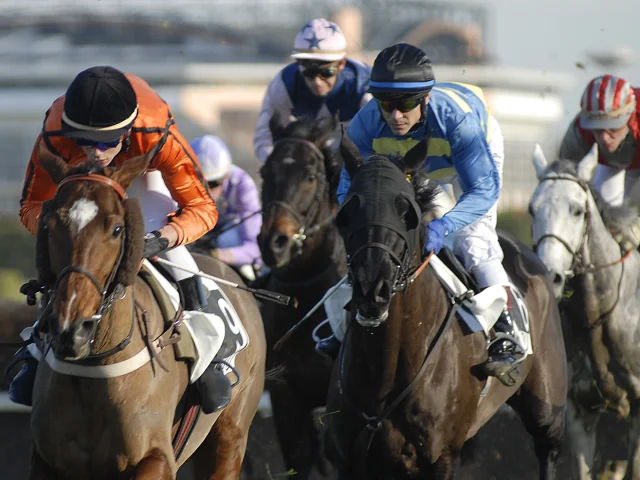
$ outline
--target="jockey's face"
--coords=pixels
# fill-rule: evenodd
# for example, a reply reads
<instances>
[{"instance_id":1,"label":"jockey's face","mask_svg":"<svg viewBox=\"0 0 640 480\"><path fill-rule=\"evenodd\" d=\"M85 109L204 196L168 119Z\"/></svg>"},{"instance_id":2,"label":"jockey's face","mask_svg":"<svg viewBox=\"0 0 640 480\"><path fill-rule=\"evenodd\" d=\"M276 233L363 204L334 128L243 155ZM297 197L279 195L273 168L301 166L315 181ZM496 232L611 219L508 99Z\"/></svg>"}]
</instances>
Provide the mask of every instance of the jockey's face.
<instances>
[{"instance_id":1,"label":"jockey's face","mask_svg":"<svg viewBox=\"0 0 640 480\"><path fill-rule=\"evenodd\" d=\"M208 187L209 193L212 199L217 202L222 195L224 187L224 180L229 176L227 175L221 179L213 181L208 181Z\"/></svg>"},{"instance_id":2,"label":"jockey's face","mask_svg":"<svg viewBox=\"0 0 640 480\"><path fill-rule=\"evenodd\" d=\"M88 144L90 142L81 141L77 141L78 144L82 149L86 155L89 162L93 162L101 167L105 167L109 165L117 155L122 151L123 141L127 134L112 142Z\"/></svg>"},{"instance_id":3,"label":"jockey's face","mask_svg":"<svg viewBox=\"0 0 640 480\"><path fill-rule=\"evenodd\" d=\"M611 153L616 151L629 132L629 127L626 125L617 129L597 129L592 131L599 148Z\"/></svg>"},{"instance_id":4,"label":"jockey's face","mask_svg":"<svg viewBox=\"0 0 640 480\"><path fill-rule=\"evenodd\" d=\"M422 115L422 101L414 108L408 111L403 111L405 108L394 108L390 111L385 108L383 104L379 102L381 114L394 135L403 136L407 134L420 120ZM424 105L426 105L430 98L430 93L424 98Z\"/></svg>"},{"instance_id":5,"label":"jockey's face","mask_svg":"<svg viewBox=\"0 0 640 480\"><path fill-rule=\"evenodd\" d=\"M338 74L345 68L346 61L343 59L335 62L321 62L305 60L300 60L298 63L301 74L302 73L305 83L314 95L321 97L328 95L336 85Z\"/></svg>"}]
</instances>

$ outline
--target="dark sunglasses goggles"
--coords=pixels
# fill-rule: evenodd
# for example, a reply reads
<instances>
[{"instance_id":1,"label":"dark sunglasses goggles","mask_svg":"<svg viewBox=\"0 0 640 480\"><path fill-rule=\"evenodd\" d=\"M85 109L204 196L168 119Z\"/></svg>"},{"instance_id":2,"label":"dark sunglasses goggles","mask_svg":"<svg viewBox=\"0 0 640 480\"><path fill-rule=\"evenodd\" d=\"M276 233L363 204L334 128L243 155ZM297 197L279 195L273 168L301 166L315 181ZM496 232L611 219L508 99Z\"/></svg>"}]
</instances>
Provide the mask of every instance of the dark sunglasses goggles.
<instances>
[{"instance_id":1,"label":"dark sunglasses goggles","mask_svg":"<svg viewBox=\"0 0 640 480\"><path fill-rule=\"evenodd\" d=\"M406 113L413 110L422 104L424 98L420 98L416 99L396 99L388 100L376 99L380 108L389 113L392 113L395 109L403 113Z\"/></svg>"}]
</instances>

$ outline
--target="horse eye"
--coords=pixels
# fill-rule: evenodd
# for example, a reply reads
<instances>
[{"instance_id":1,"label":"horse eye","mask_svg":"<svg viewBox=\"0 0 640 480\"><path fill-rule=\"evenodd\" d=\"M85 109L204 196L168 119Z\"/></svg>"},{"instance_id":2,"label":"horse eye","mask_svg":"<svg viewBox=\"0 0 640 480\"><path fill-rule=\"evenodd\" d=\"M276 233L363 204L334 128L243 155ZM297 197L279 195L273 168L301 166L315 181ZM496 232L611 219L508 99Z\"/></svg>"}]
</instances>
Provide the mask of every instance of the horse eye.
<instances>
[{"instance_id":1,"label":"horse eye","mask_svg":"<svg viewBox=\"0 0 640 480\"><path fill-rule=\"evenodd\" d=\"M124 228L122 225L116 225L113 230L112 235L113 238L116 238L123 232Z\"/></svg>"},{"instance_id":2,"label":"horse eye","mask_svg":"<svg viewBox=\"0 0 640 480\"><path fill-rule=\"evenodd\" d=\"M573 214L575 217L579 217L583 215L584 214L584 210L581 208L575 208L573 212Z\"/></svg>"},{"instance_id":3,"label":"horse eye","mask_svg":"<svg viewBox=\"0 0 640 480\"><path fill-rule=\"evenodd\" d=\"M310 183L316 180L316 175L314 174L310 174L306 177L306 181Z\"/></svg>"}]
</instances>

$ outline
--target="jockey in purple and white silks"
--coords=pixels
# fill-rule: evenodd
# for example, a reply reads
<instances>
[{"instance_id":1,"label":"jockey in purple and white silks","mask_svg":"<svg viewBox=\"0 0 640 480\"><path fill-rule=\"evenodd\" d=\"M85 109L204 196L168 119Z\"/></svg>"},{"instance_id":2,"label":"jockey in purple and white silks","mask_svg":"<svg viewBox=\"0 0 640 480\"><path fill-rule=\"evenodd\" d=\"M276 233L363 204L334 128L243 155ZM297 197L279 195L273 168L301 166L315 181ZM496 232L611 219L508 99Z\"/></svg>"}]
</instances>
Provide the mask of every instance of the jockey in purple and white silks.
<instances>
[{"instance_id":1,"label":"jockey in purple and white silks","mask_svg":"<svg viewBox=\"0 0 640 480\"><path fill-rule=\"evenodd\" d=\"M304 117L317 119L338 113L340 122L348 122L372 97L367 91L370 73L370 67L359 61L346 58L346 40L338 25L323 18L318 18L311 21L302 27L295 39L291 57L295 60L280 71L268 86L258 118L254 140L255 155L263 163L274 148L269 123L271 118L277 111L286 123Z\"/></svg>"},{"instance_id":2,"label":"jockey in purple and white silks","mask_svg":"<svg viewBox=\"0 0 640 480\"><path fill-rule=\"evenodd\" d=\"M365 160L372 155L402 156L430 133L428 154L422 168L428 173L428 177L453 194L457 201L451 210L428 224L426 252L438 253L444 245L446 237L453 236L453 250L474 277L480 289L495 285L505 286L509 300L508 305L495 326L496 330L506 335L505 339L491 345L487 362L483 366L486 374L498 376L511 369L516 360L516 344L509 339L514 336L510 308L513 302L509 278L502 264L503 255L496 232L497 202L500 193L504 154L503 137L497 121L490 115L480 88L470 85L454 83L436 83L429 58L421 49L407 44L398 44L383 50L376 58L372 72L369 91L375 96L351 121L346 132ZM345 200L351 181L348 172L343 168L337 194L340 204ZM321 351L329 344L329 351L335 351L335 340L330 337L317 345Z\"/></svg>"},{"instance_id":3,"label":"jockey in purple and white silks","mask_svg":"<svg viewBox=\"0 0 640 480\"><path fill-rule=\"evenodd\" d=\"M209 193L218 206L219 220L217 226L197 242L197 248L202 249L241 272L246 279L254 280L244 266L252 266L260 261L261 257L257 239L262 223L261 208L259 194L256 184L247 172L233 163L229 150L221 139L212 135L206 135L193 140L189 143L199 159L204 177L209 187Z\"/></svg>"}]
</instances>

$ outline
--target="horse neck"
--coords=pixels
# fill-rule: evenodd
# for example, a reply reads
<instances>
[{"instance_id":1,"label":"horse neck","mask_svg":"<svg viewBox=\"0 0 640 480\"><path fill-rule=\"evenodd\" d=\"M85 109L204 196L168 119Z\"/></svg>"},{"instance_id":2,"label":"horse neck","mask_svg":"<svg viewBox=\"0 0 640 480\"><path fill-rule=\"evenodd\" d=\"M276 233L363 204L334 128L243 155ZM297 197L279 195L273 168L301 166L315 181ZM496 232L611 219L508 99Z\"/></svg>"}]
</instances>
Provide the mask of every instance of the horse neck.
<instances>
[{"instance_id":1,"label":"horse neck","mask_svg":"<svg viewBox=\"0 0 640 480\"><path fill-rule=\"evenodd\" d=\"M133 334L126 349L122 351L104 359L103 363L111 363L120 359L130 357L139 351L144 345L140 332L138 318L135 316L139 313L134 310L135 300L133 287L126 287L123 294L118 295L111 308L103 318L100 323L93 343L92 354L100 354L118 346L121 342L127 338L132 327L133 321Z\"/></svg>"},{"instance_id":2,"label":"horse neck","mask_svg":"<svg viewBox=\"0 0 640 480\"><path fill-rule=\"evenodd\" d=\"M592 195L589 195L589 226L586 232L586 239L582 254L582 262L584 266L593 266L597 269L590 274L578 276L578 284L582 290L588 317L595 317L591 322L603 314L605 310L610 309L616 296L621 273L622 265L604 266L616 262L621 258L620 247L610 233L604 222ZM596 268L601 265L604 268Z\"/></svg>"},{"instance_id":3,"label":"horse neck","mask_svg":"<svg viewBox=\"0 0 640 480\"><path fill-rule=\"evenodd\" d=\"M426 268L404 294L397 293L392 300L387 320L380 326L375 328L366 328L359 325L352 318L351 327L352 331L348 338L349 345L346 350L344 368L345 382L349 395L357 406L370 415L380 414L385 405L393 401L417 376L425 360L429 346L445 320L449 306L447 297L441 285L431 269Z\"/></svg>"}]
</instances>

